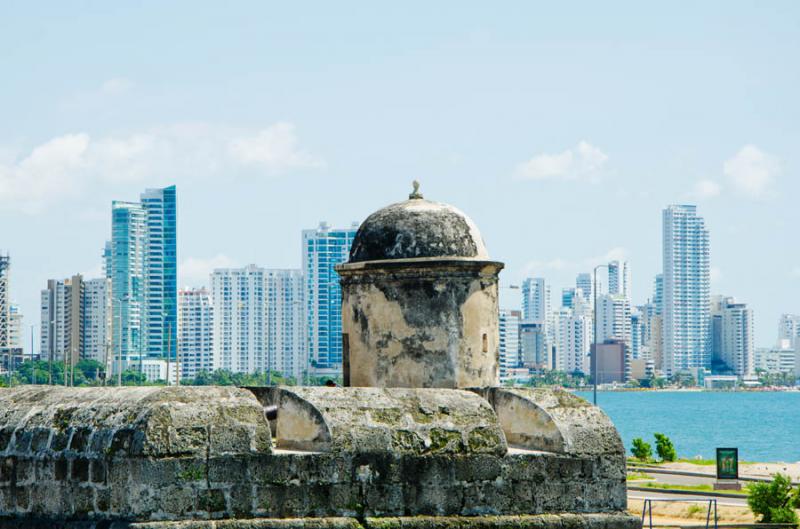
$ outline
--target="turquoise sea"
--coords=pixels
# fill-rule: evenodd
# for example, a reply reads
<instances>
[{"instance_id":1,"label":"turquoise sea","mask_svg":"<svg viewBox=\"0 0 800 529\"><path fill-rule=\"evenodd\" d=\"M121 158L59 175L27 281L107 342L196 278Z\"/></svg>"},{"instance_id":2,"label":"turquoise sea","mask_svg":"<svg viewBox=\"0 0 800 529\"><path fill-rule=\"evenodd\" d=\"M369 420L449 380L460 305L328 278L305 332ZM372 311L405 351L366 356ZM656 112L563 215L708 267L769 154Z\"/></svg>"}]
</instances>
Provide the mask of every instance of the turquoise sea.
<instances>
[{"instance_id":1,"label":"turquoise sea","mask_svg":"<svg viewBox=\"0 0 800 529\"><path fill-rule=\"evenodd\" d=\"M619 430L628 452L633 438L642 437L654 447L653 432L667 434L673 441L680 457L692 458L698 455L713 460L716 447L738 447L740 460L771 462L800 462L800 392L700 392L638 391L634 392L598 392L598 404L610 417ZM591 402L592 392L576 393Z\"/></svg>"}]
</instances>

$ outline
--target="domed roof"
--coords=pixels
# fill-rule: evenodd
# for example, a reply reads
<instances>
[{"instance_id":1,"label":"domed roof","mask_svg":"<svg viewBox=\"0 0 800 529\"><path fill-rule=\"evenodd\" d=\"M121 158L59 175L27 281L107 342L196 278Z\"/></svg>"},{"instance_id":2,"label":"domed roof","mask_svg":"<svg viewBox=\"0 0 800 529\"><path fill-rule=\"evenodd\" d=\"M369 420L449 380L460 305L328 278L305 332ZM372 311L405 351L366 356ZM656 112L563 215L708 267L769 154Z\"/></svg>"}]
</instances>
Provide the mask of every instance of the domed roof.
<instances>
[{"instance_id":1,"label":"domed roof","mask_svg":"<svg viewBox=\"0 0 800 529\"><path fill-rule=\"evenodd\" d=\"M477 226L467 215L452 206L424 199L418 191L419 183L415 182L414 190L408 200L390 205L371 214L360 226L352 244L349 263L382 260L437 257L448 258L460 258L476 260L488 260L488 254Z\"/></svg>"}]
</instances>

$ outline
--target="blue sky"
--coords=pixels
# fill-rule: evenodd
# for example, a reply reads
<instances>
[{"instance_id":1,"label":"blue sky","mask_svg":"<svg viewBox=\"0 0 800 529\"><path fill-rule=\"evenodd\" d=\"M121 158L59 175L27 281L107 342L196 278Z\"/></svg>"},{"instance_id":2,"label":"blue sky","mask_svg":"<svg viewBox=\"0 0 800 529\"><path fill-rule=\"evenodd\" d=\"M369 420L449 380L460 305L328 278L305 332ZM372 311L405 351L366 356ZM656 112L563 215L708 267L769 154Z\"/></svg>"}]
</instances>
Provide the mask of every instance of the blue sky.
<instances>
[{"instance_id":1,"label":"blue sky","mask_svg":"<svg viewBox=\"0 0 800 529\"><path fill-rule=\"evenodd\" d=\"M254 263L271 267L300 267L300 230L324 220L343 226L409 194L411 179L419 179L426 198L452 203L474 217L493 257L506 263L503 284L517 283L526 275L544 275L557 291L572 284L575 274L610 256L628 258L632 269L634 302L644 302L661 267L661 208L670 203L696 203L711 231L713 292L737 297L755 308L757 346L772 344L781 312L800 312L799 177L800 158L800 5L796 2L503 2L303 2L11 2L0 5L0 245L13 259L12 297L22 305L27 324L38 323L38 297L48 278L99 272L101 248L110 231L110 200L136 199L143 188L177 184L179 204L179 256L183 284L201 284L212 266ZM514 294L505 289L503 305L514 305Z\"/></svg>"}]
</instances>

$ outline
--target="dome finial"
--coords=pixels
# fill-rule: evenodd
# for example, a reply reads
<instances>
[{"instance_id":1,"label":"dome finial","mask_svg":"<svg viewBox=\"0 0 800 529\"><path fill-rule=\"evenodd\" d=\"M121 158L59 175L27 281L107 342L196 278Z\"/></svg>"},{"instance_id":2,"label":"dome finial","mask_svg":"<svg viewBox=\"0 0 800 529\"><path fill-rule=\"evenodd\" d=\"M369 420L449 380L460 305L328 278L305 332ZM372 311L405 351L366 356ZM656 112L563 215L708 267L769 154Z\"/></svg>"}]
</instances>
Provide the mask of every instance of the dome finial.
<instances>
[{"instance_id":1,"label":"dome finial","mask_svg":"<svg viewBox=\"0 0 800 529\"><path fill-rule=\"evenodd\" d=\"M412 184L413 186L413 190L411 194L409 195L409 199L421 199L424 197L423 196L419 191L420 184L418 180L414 180Z\"/></svg>"}]
</instances>

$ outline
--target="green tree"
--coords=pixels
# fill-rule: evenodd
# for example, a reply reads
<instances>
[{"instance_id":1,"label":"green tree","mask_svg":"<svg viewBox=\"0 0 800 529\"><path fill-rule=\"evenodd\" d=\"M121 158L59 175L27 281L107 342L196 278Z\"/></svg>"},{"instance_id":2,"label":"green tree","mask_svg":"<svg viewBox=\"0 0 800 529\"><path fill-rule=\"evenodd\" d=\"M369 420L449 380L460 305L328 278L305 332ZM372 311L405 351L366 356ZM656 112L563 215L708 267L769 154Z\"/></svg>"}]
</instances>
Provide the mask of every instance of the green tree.
<instances>
[{"instance_id":1,"label":"green tree","mask_svg":"<svg viewBox=\"0 0 800 529\"><path fill-rule=\"evenodd\" d=\"M638 459L642 461L648 461L652 456L652 450L651 445L640 438L635 438L632 442L632 446L631 451L634 456Z\"/></svg>"},{"instance_id":2,"label":"green tree","mask_svg":"<svg viewBox=\"0 0 800 529\"><path fill-rule=\"evenodd\" d=\"M800 488L793 488L789 477L780 473L775 475L772 482L758 482L747 485L748 496L747 501L751 510L755 515L760 516L759 523L798 523L798 517L795 509L800 507Z\"/></svg>"},{"instance_id":3,"label":"green tree","mask_svg":"<svg viewBox=\"0 0 800 529\"><path fill-rule=\"evenodd\" d=\"M677 458L676 450L671 440L666 435L659 433L654 434L656 441L656 451L661 460L666 462L671 461L675 461Z\"/></svg>"},{"instance_id":4,"label":"green tree","mask_svg":"<svg viewBox=\"0 0 800 529\"><path fill-rule=\"evenodd\" d=\"M144 385L146 381L146 375L142 373L137 370L132 370L128 369L121 372L122 385L127 386L137 386Z\"/></svg>"}]
</instances>

